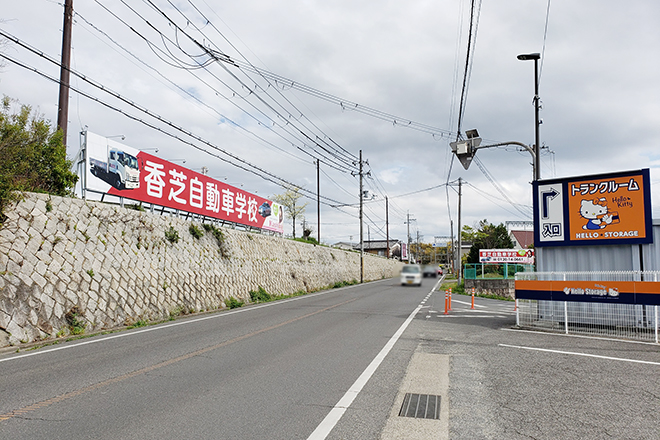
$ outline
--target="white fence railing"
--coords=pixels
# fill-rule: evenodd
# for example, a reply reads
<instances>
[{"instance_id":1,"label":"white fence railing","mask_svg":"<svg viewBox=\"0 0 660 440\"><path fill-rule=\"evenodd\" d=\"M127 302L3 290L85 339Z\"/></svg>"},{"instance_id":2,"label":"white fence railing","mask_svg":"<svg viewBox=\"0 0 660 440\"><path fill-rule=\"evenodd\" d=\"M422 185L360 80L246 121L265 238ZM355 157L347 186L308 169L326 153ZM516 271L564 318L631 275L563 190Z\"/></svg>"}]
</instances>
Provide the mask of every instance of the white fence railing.
<instances>
[{"instance_id":1,"label":"white fence railing","mask_svg":"<svg viewBox=\"0 0 660 440\"><path fill-rule=\"evenodd\" d=\"M517 325L522 328L569 333L637 340L659 343L659 318L660 306L639 304L608 304L595 302L552 301L540 300L517 299ZM516 280L565 281L660 281L660 271L608 271L606 272L532 272L516 274Z\"/></svg>"},{"instance_id":2,"label":"white fence railing","mask_svg":"<svg viewBox=\"0 0 660 440\"><path fill-rule=\"evenodd\" d=\"M660 281L660 271L593 271L589 272L583 271L574 271L572 272L520 272L516 274L516 280L562 281L654 281Z\"/></svg>"}]
</instances>

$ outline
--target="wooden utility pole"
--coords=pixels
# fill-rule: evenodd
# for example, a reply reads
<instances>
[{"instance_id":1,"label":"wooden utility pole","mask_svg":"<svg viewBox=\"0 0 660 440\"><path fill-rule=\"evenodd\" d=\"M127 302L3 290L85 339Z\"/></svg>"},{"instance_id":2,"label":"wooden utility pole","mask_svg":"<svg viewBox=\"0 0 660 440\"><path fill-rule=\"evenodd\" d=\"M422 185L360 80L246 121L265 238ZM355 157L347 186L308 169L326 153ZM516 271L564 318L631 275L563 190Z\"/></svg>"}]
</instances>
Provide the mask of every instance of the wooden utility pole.
<instances>
[{"instance_id":1,"label":"wooden utility pole","mask_svg":"<svg viewBox=\"0 0 660 440\"><path fill-rule=\"evenodd\" d=\"M364 283L364 252L363 229L363 172L362 149L359 152L359 196L360 202L359 204L360 208L359 212L360 230L360 283Z\"/></svg>"},{"instance_id":2,"label":"wooden utility pole","mask_svg":"<svg viewBox=\"0 0 660 440\"><path fill-rule=\"evenodd\" d=\"M58 116L57 127L63 131L63 144L66 148L67 140L68 110L70 75L70 60L72 28L73 0L65 0L64 11L63 33L61 62L60 85L59 93Z\"/></svg>"},{"instance_id":3,"label":"wooden utility pole","mask_svg":"<svg viewBox=\"0 0 660 440\"><path fill-rule=\"evenodd\" d=\"M390 253L389 248L390 250L389 241L389 222L388 215L389 211L388 204L388 198L387 196L385 197L386 203L386 258L389 258Z\"/></svg>"},{"instance_id":4,"label":"wooden utility pole","mask_svg":"<svg viewBox=\"0 0 660 440\"><path fill-rule=\"evenodd\" d=\"M320 245L321 241L321 224L320 201L320 160L317 159L317 220L318 222L317 229L318 242Z\"/></svg>"},{"instance_id":5,"label":"wooden utility pole","mask_svg":"<svg viewBox=\"0 0 660 440\"><path fill-rule=\"evenodd\" d=\"M458 238L458 285L460 285L462 281L462 262L461 255L462 251L461 216L462 180L459 176L458 183L458 228L457 232Z\"/></svg>"}]
</instances>

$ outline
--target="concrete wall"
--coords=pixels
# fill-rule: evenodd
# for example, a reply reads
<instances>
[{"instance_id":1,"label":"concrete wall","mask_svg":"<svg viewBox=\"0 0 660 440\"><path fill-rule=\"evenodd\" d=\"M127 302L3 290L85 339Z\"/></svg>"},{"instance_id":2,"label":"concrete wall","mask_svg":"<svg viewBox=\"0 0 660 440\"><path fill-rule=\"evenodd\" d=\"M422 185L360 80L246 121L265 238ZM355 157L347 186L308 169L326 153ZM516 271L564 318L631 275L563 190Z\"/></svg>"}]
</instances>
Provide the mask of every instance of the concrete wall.
<instances>
[{"instance_id":1,"label":"concrete wall","mask_svg":"<svg viewBox=\"0 0 660 440\"><path fill-rule=\"evenodd\" d=\"M50 338L68 331L67 313L74 311L86 322L86 332L122 326L141 320L163 319L174 313L217 309L223 307L228 297L249 300L249 291L263 287L269 294L289 294L319 290L337 282L360 280L360 254L264 235L218 227L224 235L224 243L221 247L216 238L197 223L205 235L197 240L189 231L191 222L181 218L162 216L95 202L37 194L27 194L25 199L5 213L8 218L0 228L0 346ZM392 277L399 274L401 263L365 254L365 281ZM181 237L177 243L170 242L164 233L171 228Z\"/></svg>"}]
</instances>

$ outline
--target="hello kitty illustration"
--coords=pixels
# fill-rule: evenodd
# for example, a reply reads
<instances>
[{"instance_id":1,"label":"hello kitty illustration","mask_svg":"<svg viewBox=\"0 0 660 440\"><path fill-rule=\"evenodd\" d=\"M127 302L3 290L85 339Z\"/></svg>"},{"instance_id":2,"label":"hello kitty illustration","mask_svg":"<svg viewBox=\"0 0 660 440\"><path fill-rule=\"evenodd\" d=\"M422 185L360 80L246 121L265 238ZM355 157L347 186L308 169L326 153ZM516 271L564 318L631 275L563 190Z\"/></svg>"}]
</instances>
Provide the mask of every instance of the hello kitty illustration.
<instances>
[{"instance_id":1,"label":"hello kitty illustration","mask_svg":"<svg viewBox=\"0 0 660 440\"><path fill-rule=\"evenodd\" d=\"M595 230L602 229L611 224L613 220L613 216L608 213L608 208L606 204L606 199L602 198L598 200L581 200L580 215L589 221L581 228L588 230Z\"/></svg>"}]
</instances>

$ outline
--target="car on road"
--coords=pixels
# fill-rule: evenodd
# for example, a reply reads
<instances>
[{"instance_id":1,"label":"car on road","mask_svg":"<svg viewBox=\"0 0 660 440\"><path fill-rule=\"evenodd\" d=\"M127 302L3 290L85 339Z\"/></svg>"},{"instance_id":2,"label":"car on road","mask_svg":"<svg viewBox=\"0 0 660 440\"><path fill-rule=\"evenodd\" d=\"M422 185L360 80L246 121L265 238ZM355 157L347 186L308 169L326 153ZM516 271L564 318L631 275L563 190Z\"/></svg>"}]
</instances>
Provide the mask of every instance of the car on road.
<instances>
[{"instance_id":1,"label":"car on road","mask_svg":"<svg viewBox=\"0 0 660 440\"><path fill-rule=\"evenodd\" d=\"M427 265L423 267L423 277L429 277L436 278L437 276L437 271L435 266L431 265Z\"/></svg>"},{"instance_id":2,"label":"car on road","mask_svg":"<svg viewBox=\"0 0 660 440\"><path fill-rule=\"evenodd\" d=\"M443 274L443 268L439 266L437 269L437 274L438 276L442 276Z\"/></svg>"},{"instance_id":3,"label":"car on road","mask_svg":"<svg viewBox=\"0 0 660 440\"><path fill-rule=\"evenodd\" d=\"M422 286L422 269L420 265L416 264L407 264L402 267L401 273L401 285L411 285Z\"/></svg>"}]
</instances>

